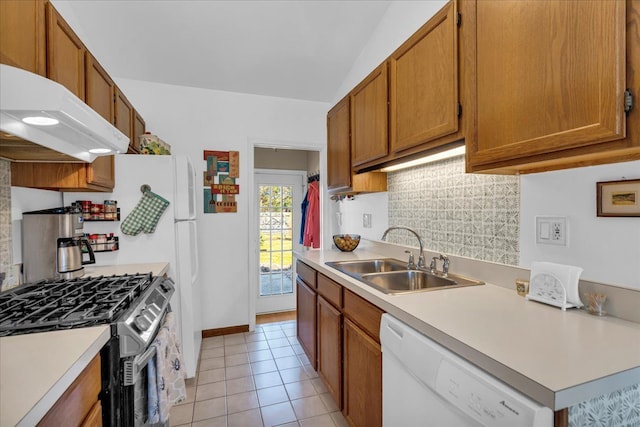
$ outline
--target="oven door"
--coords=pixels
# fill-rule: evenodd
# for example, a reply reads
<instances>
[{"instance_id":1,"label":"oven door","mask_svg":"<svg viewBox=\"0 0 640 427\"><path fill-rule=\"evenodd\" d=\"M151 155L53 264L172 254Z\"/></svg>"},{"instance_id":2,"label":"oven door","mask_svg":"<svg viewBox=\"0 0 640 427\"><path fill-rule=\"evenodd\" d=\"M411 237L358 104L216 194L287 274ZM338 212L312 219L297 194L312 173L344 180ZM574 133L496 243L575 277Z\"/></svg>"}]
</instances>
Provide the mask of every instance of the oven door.
<instances>
[{"instance_id":1,"label":"oven door","mask_svg":"<svg viewBox=\"0 0 640 427\"><path fill-rule=\"evenodd\" d=\"M162 423L149 423L149 376L148 367L150 363L155 363L156 346L149 346L143 353L134 357L123 359L123 405L124 425L129 426L168 426L170 422Z\"/></svg>"}]
</instances>

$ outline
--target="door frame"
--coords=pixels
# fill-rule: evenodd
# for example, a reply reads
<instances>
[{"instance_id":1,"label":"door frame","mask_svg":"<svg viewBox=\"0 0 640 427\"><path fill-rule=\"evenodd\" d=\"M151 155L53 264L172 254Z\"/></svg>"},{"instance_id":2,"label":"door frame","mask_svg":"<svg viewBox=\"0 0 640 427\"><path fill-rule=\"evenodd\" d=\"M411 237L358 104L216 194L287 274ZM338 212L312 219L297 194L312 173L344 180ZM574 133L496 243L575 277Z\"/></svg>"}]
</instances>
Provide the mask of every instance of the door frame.
<instances>
[{"instance_id":1,"label":"door frame","mask_svg":"<svg viewBox=\"0 0 640 427\"><path fill-rule=\"evenodd\" d=\"M320 197L320 224L322 237L321 242L321 248L330 246L330 231L325 224L330 224L330 219L325 211L327 190L325 177L327 169L326 158L326 140L321 142L285 141L248 137L247 142L247 164L251 167L247 184L249 201L255 200L254 159L254 147L315 151L319 152L321 179L319 183ZM248 225L249 271L257 271L259 260L257 252L251 249L260 244L257 240L258 230L256 218L257 212L257 204L250 202L249 206ZM259 276L255 274L249 274L248 305L248 320L250 332L255 330L256 320L256 308Z\"/></svg>"}]
</instances>

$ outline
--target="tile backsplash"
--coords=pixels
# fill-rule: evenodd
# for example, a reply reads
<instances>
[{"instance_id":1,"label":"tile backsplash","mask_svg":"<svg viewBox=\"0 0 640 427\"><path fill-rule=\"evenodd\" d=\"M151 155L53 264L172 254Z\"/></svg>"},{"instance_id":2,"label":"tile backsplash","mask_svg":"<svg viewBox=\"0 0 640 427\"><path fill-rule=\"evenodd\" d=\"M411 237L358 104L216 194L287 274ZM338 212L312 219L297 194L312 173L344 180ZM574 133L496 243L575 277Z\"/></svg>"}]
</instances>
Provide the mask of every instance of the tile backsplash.
<instances>
[{"instance_id":1,"label":"tile backsplash","mask_svg":"<svg viewBox=\"0 0 640 427\"><path fill-rule=\"evenodd\" d=\"M520 182L518 176L466 174L464 156L453 158L388 174L389 226L402 225L413 228L423 237L426 247L440 252L511 265L519 265L519 216ZM404 232L391 232L387 238L389 242L406 245L418 246L414 236Z\"/></svg>"},{"instance_id":2,"label":"tile backsplash","mask_svg":"<svg viewBox=\"0 0 640 427\"><path fill-rule=\"evenodd\" d=\"M6 160L0 159L0 277L7 274L12 263L12 250L11 227L11 197L10 162ZM0 287L1 289L3 280L0 280Z\"/></svg>"}]
</instances>

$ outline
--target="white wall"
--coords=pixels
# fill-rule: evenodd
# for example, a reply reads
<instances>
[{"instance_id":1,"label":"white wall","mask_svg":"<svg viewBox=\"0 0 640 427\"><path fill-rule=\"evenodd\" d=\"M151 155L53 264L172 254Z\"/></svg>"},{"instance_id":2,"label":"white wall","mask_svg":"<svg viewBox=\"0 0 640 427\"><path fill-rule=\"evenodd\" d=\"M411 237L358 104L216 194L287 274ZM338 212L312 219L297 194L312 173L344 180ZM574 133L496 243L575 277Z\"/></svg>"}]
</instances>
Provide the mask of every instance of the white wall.
<instances>
[{"instance_id":1,"label":"white wall","mask_svg":"<svg viewBox=\"0 0 640 427\"><path fill-rule=\"evenodd\" d=\"M293 144L324 146L326 139L325 116L329 104L207 90L120 79L117 83L146 120L147 129L172 145L172 153L189 155L197 169L204 170L203 150L240 150L240 193L237 197L239 212L227 214L202 214L202 191L198 192L198 213L200 264L203 294L203 329L249 324L249 238L248 234L250 201L247 196L251 182L253 155L247 152L248 140L288 141Z\"/></svg>"},{"instance_id":2,"label":"white wall","mask_svg":"<svg viewBox=\"0 0 640 427\"><path fill-rule=\"evenodd\" d=\"M374 240L379 240L388 226L388 201L387 192L382 193L377 193L357 195L352 199L347 199L337 202L329 202L338 204L337 208L339 211L335 213L335 220L340 223L339 229L340 233L359 234L363 238ZM363 214L371 214L371 228L365 228L363 224Z\"/></svg>"},{"instance_id":3,"label":"white wall","mask_svg":"<svg viewBox=\"0 0 640 427\"><path fill-rule=\"evenodd\" d=\"M640 289L640 218L596 217L596 182L640 178L640 161L629 162L573 169L521 176L520 266L529 268L532 261L547 261L579 266L583 268L582 278L599 282ZM566 216L567 220L569 242L568 247L537 244L535 238L535 216Z\"/></svg>"}]
</instances>

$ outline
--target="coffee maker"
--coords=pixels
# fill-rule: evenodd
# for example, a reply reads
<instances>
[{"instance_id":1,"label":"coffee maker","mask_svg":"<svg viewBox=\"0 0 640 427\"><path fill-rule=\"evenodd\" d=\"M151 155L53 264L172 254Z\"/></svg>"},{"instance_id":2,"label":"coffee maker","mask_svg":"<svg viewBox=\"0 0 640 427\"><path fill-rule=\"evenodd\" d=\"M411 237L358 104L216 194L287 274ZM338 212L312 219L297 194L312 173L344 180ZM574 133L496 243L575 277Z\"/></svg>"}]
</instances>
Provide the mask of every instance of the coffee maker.
<instances>
[{"instance_id":1,"label":"coffee maker","mask_svg":"<svg viewBox=\"0 0 640 427\"><path fill-rule=\"evenodd\" d=\"M23 213L22 228L22 253L24 281L30 283L41 280L80 278L84 273L83 265L96 263L94 254L83 232L83 220L82 213L79 208L71 206L28 212ZM85 248L89 259L83 260L83 248Z\"/></svg>"}]
</instances>

